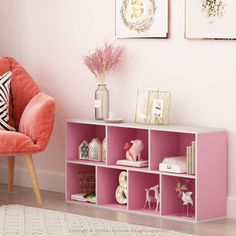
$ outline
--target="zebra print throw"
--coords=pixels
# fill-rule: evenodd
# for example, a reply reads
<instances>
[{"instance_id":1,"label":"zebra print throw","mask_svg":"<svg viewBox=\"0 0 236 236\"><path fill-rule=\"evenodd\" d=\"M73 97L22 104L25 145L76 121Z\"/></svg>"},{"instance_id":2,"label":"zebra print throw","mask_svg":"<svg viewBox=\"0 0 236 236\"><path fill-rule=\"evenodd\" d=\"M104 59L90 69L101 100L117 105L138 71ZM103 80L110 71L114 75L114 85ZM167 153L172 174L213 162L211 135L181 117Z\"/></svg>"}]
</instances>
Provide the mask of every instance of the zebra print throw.
<instances>
[{"instance_id":1,"label":"zebra print throw","mask_svg":"<svg viewBox=\"0 0 236 236\"><path fill-rule=\"evenodd\" d=\"M16 130L8 124L9 118L8 110L9 104L10 86L10 84L12 72L8 71L10 72L6 72L4 75L0 76L0 130L7 130L11 131Z\"/></svg>"}]
</instances>

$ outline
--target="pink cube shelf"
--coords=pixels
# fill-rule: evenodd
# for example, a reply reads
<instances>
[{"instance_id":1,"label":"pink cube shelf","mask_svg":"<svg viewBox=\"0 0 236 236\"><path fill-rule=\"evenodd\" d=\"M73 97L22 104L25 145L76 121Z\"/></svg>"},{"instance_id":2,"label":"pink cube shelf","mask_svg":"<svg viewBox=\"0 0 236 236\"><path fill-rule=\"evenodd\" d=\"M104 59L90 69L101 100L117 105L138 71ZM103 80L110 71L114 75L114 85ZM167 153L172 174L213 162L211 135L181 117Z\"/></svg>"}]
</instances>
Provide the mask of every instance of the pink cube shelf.
<instances>
[{"instance_id":1,"label":"pink cube shelf","mask_svg":"<svg viewBox=\"0 0 236 236\"><path fill-rule=\"evenodd\" d=\"M195 180L193 179L182 178L178 177L168 176L162 176L162 186L161 191L162 207L161 214L165 216L177 216L185 218L195 219L195 209L196 205L195 198ZM183 182L183 179L187 179L189 182L188 187L188 191L192 192L191 198L193 199L193 207L190 203L189 205L188 214L187 213L187 207L183 205L183 203L182 199L178 197L176 191L175 192L176 185L179 180Z\"/></svg>"},{"instance_id":2,"label":"pink cube shelf","mask_svg":"<svg viewBox=\"0 0 236 236\"><path fill-rule=\"evenodd\" d=\"M81 124L69 122L67 124L67 136L66 140L67 144L67 159L70 160L74 160L78 159L78 148L82 141L87 140L89 143L93 138L97 138L102 142L105 137L105 126L99 125L95 125Z\"/></svg>"},{"instance_id":3,"label":"pink cube shelf","mask_svg":"<svg viewBox=\"0 0 236 236\"><path fill-rule=\"evenodd\" d=\"M95 174L95 166L91 166L74 164L68 163L67 166L67 174L66 193L66 200L69 201L71 200L71 194L75 194L82 193L78 175L81 172L94 172Z\"/></svg>"},{"instance_id":4,"label":"pink cube shelf","mask_svg":"<svg viewBox=\"0 0 236 236\"><path fill-rule=\"evenodd\" d=\"M130 140L140 139L142 140L144 144L144 148L142 152L141 158L144 160L148 160L148 130L144 129L130 128L112 127L108 127L107 136L108 137L107 144L107 156L108 162L106 162L110 165L112 165L116 164L116 161L121 159L125 159L126 158L125 154L126 152L123 147L125 143L132 141Z\"/></svg>"},{"instance_id":5,"label":"pink cube shelf","mask_svg":"<svg viewBox=\"0 0 236 236\"><path fill-rule=\"evenodd\" d=\"M149 188L159 184L160 187L159 179L159 175L157 174L144 173L140 172L133 171L129 171L128 174L128 208L129 210L133 210L145 213L158 214L156 215L160 214L159 209L156 213L156 209L149 209L149 207L144 207L146 196L145 188ZM154 192L152 191L150 196L154 196Z\"/></svg>"},{"instance_id":6,"label":"pink cube shelf","mask_svg":"<svg viewBox=\"0 0 236 236\"><path fill-rule=\"evenodd\" d=\"M120 205L116 200L115 195L116 189L119 185L119 177L120 173L125 170L123 170L106 168L107 167L98 167L97 172L97 204L100 205L105 205L108 207L123 209L127 209L127 205Z\"/></svg>"},{"instance_id":7,"label":"pink cube shelf","mask_svg":"<svg viewBox=\"0 0 236 236\"><path fill-rule=\"evenodd\" d=\"M81 187L79 182L78 173L88 171L96 172L96 204L80 203L85 205L103 207L108 209L119 210L145 215L196 222L213 219L226 216L227 176L227 133L224 129L181 126L151 126L139 124L125 123L110 124L103 121L72 119L67 121L66 128L66 201L71 202L71 194L81 193ZM186 147L190 145L195 140L195 175L164 172L159 172L159 164L165 157L172 156L186 155ZM78 146L84 140L90 141L96 137L101 141L106 137L107 139L107 157L106 162L98 162L94 161L78 160ZM125 151L123 147L125 143L135 139L141 139L144 143L144 149L142 153L142 158L149 161L149 166L144 168L139 168L116 165L116 161L120 159L125 159ZM189 205L188 214L186 205L184 208L182 198L178 198L175 189L178 180L184 179L189 179L188 190L192 192L193 206ZM119 174L123 171L127 172L128 191L127 196L127 204L124 205L118 204L114 195L119 184ZM159 210L144 208L146 196L145 188L149 188L159 184L160 200Z\"/></svg>"},{"instance_id":8,"label":"pink cube shelf","mask_svg":"<svg viewBox=\"0 0 236 236\"><path fill-rule=\"evenodd\" d=\"M176 132L156 131L151 131L150 134L150 169L153 170L158 170L159 168L159 164L165 157L172 156L177 156L186 155L186 147L190 145L191 145L192 141L195 141L195 134L185 133Z\"/></svg>"}]
</instances>

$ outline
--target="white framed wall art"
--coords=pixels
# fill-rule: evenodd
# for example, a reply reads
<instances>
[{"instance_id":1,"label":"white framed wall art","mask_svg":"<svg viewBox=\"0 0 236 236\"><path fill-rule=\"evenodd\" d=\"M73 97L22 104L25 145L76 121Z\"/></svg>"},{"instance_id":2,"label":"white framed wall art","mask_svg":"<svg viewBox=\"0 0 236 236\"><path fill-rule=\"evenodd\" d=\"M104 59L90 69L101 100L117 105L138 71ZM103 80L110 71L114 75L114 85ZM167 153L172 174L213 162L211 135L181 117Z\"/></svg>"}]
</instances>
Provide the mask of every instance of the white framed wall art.
<instances>
[{"instance_id":1,"label":"white framed wall art","mask_svg":"<svg viewBox=\"0 0 236 236\"><path fill-rule=\"evenodd\" d=\"M236 19L236 0L185 0L185 39L220 39L231 40L236 39L236 29L235 25Z\"/></svg>"},{"instance_id":2,"label":"white framed wall art","mask_svg":"<svg viewBox=\"0 0 236 236\"><path fill-rule=\"evenodd\" d=\"M116 0L116 27L115 31L117 38L168 38L169 18L169 0Z\"/></svg>"}]
</instances>

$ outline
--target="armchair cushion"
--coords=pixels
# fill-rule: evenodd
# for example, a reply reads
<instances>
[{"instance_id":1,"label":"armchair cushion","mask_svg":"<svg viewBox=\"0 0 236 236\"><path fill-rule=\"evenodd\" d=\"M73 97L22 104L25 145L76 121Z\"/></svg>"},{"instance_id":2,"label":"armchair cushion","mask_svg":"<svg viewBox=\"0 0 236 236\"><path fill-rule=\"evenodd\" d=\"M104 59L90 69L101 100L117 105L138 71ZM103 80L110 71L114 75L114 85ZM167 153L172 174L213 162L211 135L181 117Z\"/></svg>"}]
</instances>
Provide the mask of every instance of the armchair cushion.
<instances>
[{"instance_id":1,"label":"armchair cushion","mask_svg":"<svg viewBox=\"0 0 236 236\"><path fill-rule=\"evenodd\" d=\"M54 121L55 113L55 100L51 97L40 91L36 96L32 98L26 107L21 117L19 128L19 132L31 138L33 142L35 147L34 152L38 152L43 150L46 148L52 129Z\"/></svg>"},{"instance_id":2,"label":"armchair cushion","mask_svg":"<svg viewBox=\"0 0 236 236\"><path fill-rule=\"evenodd\" d=\"M8 124L9 120L9 103L10 89L10 85L11 77L12 73L9 71L10 72L6 72L4 75L0 76L0 130L16 130Z\"/></svg>"},{"instance_id":3,"label":"armchair cushion","mask_svg":"<svg viewBox=\"0 0 236 236\"><path fill-rule=\"evenodd\" d=\"M11 155L25 153L31 153L32 150L35 150L35 147L33 142L31 138L25 135L18 132L11 131L11 132L4 130L0 130L0 155L6 155L10 154Z\"/></svg>"}]
</instances>

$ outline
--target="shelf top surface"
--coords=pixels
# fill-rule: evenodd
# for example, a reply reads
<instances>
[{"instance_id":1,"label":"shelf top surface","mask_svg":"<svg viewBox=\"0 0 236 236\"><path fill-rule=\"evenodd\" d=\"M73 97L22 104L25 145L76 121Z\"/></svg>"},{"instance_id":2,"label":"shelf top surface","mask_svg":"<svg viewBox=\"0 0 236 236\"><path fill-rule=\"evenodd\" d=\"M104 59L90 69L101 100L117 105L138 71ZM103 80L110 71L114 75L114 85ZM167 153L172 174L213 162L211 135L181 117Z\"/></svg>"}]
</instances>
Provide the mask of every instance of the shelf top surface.
<instances>
[{"instance_id":1,"label":"shelf top surface","mask_svg":"<svg viewBox=\"0 0 236 236\"><path fill-rule=\"evenodd\" d=\"M66 119L67 123L77 123L84 124L97 125L101 125L111 127L131 128L156 130L157 131L182 132L180 133L191 133L196 134L207 133L222 132L227 130L221 128L205 127L190 126L176 125L149 125L134 123L130 122L114 123L109 123L102 120L86 119L74 118L76 119Z\"/></svg>"}]
</instances>

